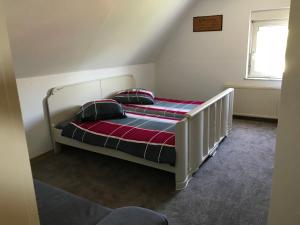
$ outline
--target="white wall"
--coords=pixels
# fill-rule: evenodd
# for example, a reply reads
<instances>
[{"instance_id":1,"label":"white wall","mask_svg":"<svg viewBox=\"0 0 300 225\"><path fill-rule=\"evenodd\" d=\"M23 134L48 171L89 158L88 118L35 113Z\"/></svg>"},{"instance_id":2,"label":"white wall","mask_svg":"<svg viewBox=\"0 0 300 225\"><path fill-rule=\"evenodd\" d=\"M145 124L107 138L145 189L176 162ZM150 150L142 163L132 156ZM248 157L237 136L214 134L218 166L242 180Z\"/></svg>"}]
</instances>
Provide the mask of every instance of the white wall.
<instances>
[{"instance_id":1,"label":"white wall","mask_svg":"<svg viewBox=\"0 0 300 225\"><path fill-rule=\"evenodd\" d=\"M94 70L51 75L45 75L37 77L21 78L17 79L17 83L21 107L24 125L26 131L26 135L30 158L35 157L52 149L52 145L50 137L49 128L45 108L44 101L49 90L54 87L86 81L94 80L109 76L128 74L133 74L137 82L137 86L149 89L154 91L155 65L153 64L144 64L142 65L128 66Z\"/></svg>"},{"instance_id":2,"label":"white wall","mask_svg":"<svg viewBox=\"0 0 300 225\"><path fill-rule=\"evenodd\" d=\"M135 75L138 85L145 88L154 89L154 79L155 67L153 62L176 25L177 21L181 19L185 12L198 1L194 0L175 1L171 0L88 0L28 0L24 1L14 0L4 0L7 14L8 29L16 74L18 87L30 157L34 157L52 149L43 101L51 87L95 79L110 75L131 74Z\"/></svg>"},{"instance_id":3,"label":"white wall","mask_svg":"<svg viewBox=\"0 0 300 225\"><path fill-rule=\"evenodd\" d=\"M253 10L260 10L289 7L291 0L200 0L192 9L181 23L179 23L176 31L168 43L163 49L157 62L157 89L158 93L165 96L174 97L200 99L205 99L211 97L223 88L224 84L228 83L242 85L249 85L273 87L280 87L281 82L271 81L263 81L259 82L244 80L246 73L247 54L250 13ZM198 16L217 15L222 14L224 19L222 32L207 32L193 33L193 17Z\"/></svg>"},{"instance_id":4,"label":"white wall","mask_svg":"<svg viewBox=\"0 0 300 225\"><path fill-rule=\"evenodd\" d=\"M7 12L8 28L17 78L27 77L103 68L154 62L157 55L174 26L188 8L193 5L196 0L186 0L182 1L166 0L88 0L28 0L24 1L16 0L5 0Z\"/></svg>"},{"instance_id":5,"label":"white wall","mask_svg":"<svg viewBox=\"0 0 300 225\"><path fill-rule=\"evenodd\" d=\"M290 20L290 30L286 58L287 62L287 66L283 82L281 99L282 97L279 119L277 141L275 161L275 167L273 179L272 194L269 220L268 225L299 225L300 223L300 167L300 149L299 145L300 129L300 87L300 66L299 62L300 56L300 22L300 4L299 0L292 0Z\"/></svg>"}]
</instances>

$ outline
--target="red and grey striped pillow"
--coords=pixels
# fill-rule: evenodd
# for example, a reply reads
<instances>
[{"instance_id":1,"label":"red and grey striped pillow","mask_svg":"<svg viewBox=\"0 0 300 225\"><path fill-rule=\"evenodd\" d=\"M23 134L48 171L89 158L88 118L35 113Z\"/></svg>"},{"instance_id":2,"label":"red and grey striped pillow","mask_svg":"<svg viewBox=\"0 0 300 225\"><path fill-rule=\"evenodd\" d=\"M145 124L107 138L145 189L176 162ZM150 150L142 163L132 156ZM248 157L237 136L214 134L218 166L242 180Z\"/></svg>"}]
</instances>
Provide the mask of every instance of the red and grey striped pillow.
<instances>
[{"instance_id":1,"label":"red and grey striped pillow","mask_svg":"<svg viewBox=\"0 0 300 225\"><path fill-rule=\"evenodd\" d=\"M92 101L85 104L81 107L81 110L77 113L77 117L80 121L84 122L85 121L92 121L103 120L112 119L125 118L126 116L125 112L121 104L120 104L116 101L112 99L104 99L102 100L96 101Z\"/></svg>"},{"instance_id":2,"label":"red and grey striped pillow","mask_svg":"<svg viewBox=\"0 0 300 225\"><path fill-rule=\"evenodd\" d=\"M144 89L138 88L132 88L134 89L130 89L124 90L119 92L114 95L113 99L123 104L154 104L154 96L153 92Z\"/></svg>"}]
</instances>

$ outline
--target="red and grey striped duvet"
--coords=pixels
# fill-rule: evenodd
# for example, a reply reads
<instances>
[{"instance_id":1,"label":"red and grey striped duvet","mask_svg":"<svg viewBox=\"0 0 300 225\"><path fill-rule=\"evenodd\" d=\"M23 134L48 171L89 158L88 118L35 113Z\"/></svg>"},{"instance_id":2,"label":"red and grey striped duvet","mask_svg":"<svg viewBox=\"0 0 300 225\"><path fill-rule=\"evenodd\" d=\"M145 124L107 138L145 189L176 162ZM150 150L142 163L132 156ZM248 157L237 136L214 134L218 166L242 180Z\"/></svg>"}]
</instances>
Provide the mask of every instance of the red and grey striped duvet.
<instances>
[{"instance_id":1,"label":"red and grey striped duvet","mask_svg":"<svg viewBox=\"0 0 300 225\"><path fill-rule=\"evenodd\" d=\"M159 163L165 163L174 165L176 160L175 141L175 126L179 119L173 119L159 118L155 116L147 116L136 113L127 113L127 118L109 120L105 120L93 122L72 122L63 128L62 135L79 141L85 143L98 146L110 148L152 161Z\"/></svg>"},{"instance_id":2,"label":"red and grey striped duvet","mask_svg":"<svg viewBox=\"0 0 300 225\"><path fill-rule=\"evenodd\" d=\"M160 117L169 118L176 118L180 119L184 118L184 115L193 109L197 107L203 103L202 101L191 101L177 100L164 98L160 98L156 97L154 100L154 104L152 105L148 105L128 104L124 104L123 107L127 112L134 112L141 113L147 115L155 115Z\"/></svg>"},{"instance_id":3,"label":"red and grey striped duvet","mask_svg":"<svg viewBox=\"0 0 300 225\"><path fill-rule=\"evenodd\" d=\"M110 148L152 161L159 163L164 163L174 165L176 161L175 138L175 124L182 119L186 113L204 103L200 101L185 101L160 98L155 98L155 105L137 105L129 104L123 105L126 112L127 118L109 120L105 120L93 122L72 122L63 128L62 135L79 141L85 143L98 146Z\"/></svg>"}]
</instances>

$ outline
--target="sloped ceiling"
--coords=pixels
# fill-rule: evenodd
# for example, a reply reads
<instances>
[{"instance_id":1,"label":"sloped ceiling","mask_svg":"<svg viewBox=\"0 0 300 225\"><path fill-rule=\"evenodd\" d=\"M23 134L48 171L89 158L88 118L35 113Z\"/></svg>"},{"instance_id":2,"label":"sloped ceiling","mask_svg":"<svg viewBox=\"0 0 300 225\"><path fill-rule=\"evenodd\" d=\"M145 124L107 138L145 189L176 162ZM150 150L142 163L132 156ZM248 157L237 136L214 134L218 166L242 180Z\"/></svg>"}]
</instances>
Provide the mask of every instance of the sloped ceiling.
<instances>
[{"instance_id":1,"label":"sloped ceiling","mask_svg":"<svg viewBox=\"0 0 300 225\"><path fill-rule=\"evenodd\" d=\"M197 0L21 0L5 0L9 35L17 77L26 77L61 73L75 71L153 62L170 34L185 13Z\"/></svg>"}]
</instances>

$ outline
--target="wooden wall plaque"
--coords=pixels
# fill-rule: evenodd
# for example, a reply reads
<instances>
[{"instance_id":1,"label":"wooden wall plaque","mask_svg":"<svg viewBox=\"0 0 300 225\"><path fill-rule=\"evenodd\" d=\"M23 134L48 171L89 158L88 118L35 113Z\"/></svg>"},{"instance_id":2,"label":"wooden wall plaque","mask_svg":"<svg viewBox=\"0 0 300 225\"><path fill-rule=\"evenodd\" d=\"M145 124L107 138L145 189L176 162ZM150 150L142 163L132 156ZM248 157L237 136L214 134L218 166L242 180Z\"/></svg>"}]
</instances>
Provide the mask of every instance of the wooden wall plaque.
<instances>
[{"instance_id":1,"label":"wooden wall plaque","mask_svg":"<svg viewBox=\"0 0 300 225\"><path fill-rule=\"evenodd\" d=\"M212 16L206 16L194 17L193 20L193 32L197 32L216 31L222 31L223 19L223 15L216 15Z\"/></svg>"}]
</instances>

